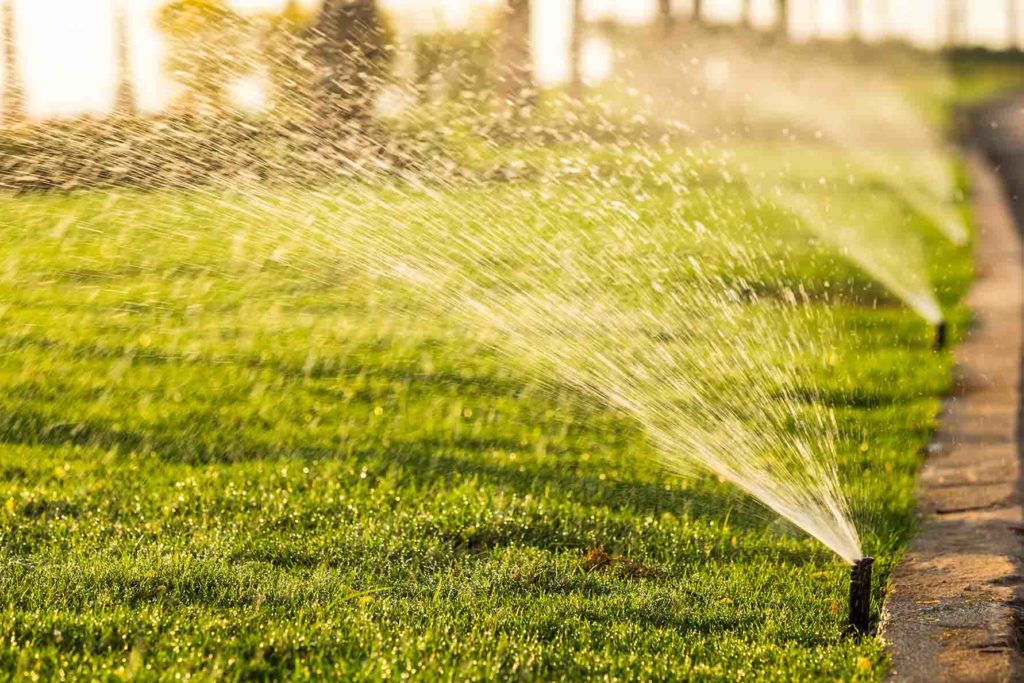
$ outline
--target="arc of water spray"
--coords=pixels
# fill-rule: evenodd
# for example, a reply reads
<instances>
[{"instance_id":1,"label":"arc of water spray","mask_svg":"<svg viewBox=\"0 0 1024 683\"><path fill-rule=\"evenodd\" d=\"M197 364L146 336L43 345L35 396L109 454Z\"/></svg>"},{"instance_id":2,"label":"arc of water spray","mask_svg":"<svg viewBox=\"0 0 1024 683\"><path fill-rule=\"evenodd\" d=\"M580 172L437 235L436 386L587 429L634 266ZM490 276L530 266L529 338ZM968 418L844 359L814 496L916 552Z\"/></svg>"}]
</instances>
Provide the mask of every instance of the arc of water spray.
<instances>
[{"instance_id":1,"label":"arc of water spray","mask_svg":"<svg viewBox=\"0 0 1024 683\"><path fill-rule=\"evenodd\" d=\"M798 332L799 307L737 301L736 292L709 277L687 285L645 281L648 273L670 269L688 257L651 246L685 225L645 225L635 213L610 212L607 233L616 235L616 248L601 249L572 216L542 218L555 230L550 240L560 247L536 253L520 243L525 227L508 214L500 202L476 201L469 210L480 233L453 233L449 226L466 224L460 212L421 197L398 212L380 202L375 208L371 229L339 230L337 225L320 226L350 264L411 284L420 294L475 325L483 324L500 332L500 348L550 376L631 415L643 427L663 462L676 473L711 472L741 489L851 562L860 556L860 542L837 478L834 420L826 410L807 407L801 415L792 388L803 379L777 364L809 351L807 338ZM497 253L528 260L489 270L479 267ZM339 209L364 213L368 205L354 200ZM578 206L590 205L593 198L581 189ZM414 231L407 229L411 211L419 223ZM738 249L735 258L753 258Z\"/></svg>"},{"instance_id":2,"label":"arc of water spray","mask_svg":"<svg viewBox=\"0 0 1024 683\"><path fill-rule=\"evenodd\" d=\"M827 113L808 105L815 99L796 95L792 88L782 87L777 79L754 77L743 83L743 93L748 104L759 107L762 111L785 119L817 133L841 149L860 166L877 174L902 196L914 211L928 219L944 236L957 245L965 245L968 239L968 231L953 206L953 184L949 169L930 174L927 182L938 190L930 194L923 191L912 181L904 178L908 169L892 166L892 161L873 151L876 144L870 137L872 132L864 123L844 121L857 108L837 105L835 91L819 100L831 103ZM882 84L874 83L867 89L862 81L857 97L870 97L872 128L892 127L894 121L912 122L897 130L886 131L889 138L902 141L901 148L908 148L917 155L940 156L943 146L932 129L921 121L919 116L907 116L909 105L901 94ZM842 74L815 73L813 83L843 83ZM944 157L932 159L933 166L940 168L948 164ZM746 64L762 76L763 65Z\"/></svg>"},{"instance_id":3,"label":"arc of water spray","mask_svg":"<svg viewBox=\"0 0 1024 683\"><path fill-rule=\"evenodd\" d=\"M800 218L804 226L811 230L823 240L839 250L843 255L884 286L932 326L939 326L945 320L941 307L928 280L922 264L917 267L907 264L908 251L920 247L907 241L909 237L903 240L889 239L883 244L868 244L871 238L847 219L835 214L824 216L822 199L811 199L793 192L778 191L776 197L781 206ZM894 259L899 259L899 264L890 263Z\"/></svg>"}]
</instances>

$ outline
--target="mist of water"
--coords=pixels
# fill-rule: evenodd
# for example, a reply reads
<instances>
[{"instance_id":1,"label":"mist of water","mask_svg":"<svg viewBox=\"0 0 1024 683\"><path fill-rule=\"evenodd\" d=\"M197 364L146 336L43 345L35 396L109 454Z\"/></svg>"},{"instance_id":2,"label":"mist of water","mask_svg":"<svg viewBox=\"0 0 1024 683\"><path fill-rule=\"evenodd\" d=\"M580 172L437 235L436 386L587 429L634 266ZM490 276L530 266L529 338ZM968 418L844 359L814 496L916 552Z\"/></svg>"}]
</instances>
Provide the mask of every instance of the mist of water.
<instances>
[{"instance_id":1,"label":"mist of water","mask_svg":"<svg viewBox=\"0 0 1024 683\"><path fill-rule=\"evenodd\" d=\"M944 195L943 150L932 137L903 138L910 119L885 86L825 104L840 88L790 87L818 65L788 76L798 60L774 53L740 80L730 62L701 62L702 86L695 93L686 73L663 69L636 76L633 85L643 105L564 104L562 112L518 112L487 97L460 96L426 112L444 121L401 120L385 143L376 128L353 130L339 142L307 133L285 141L279 157L244 156L230 140L197 135L196 155L214 147L226 156L207 171L181 154L170 163L173 187L201 185L221 217L315 248L324 257L380 282L394 298L380 304L400 308L412 297L438 315L491 331L492 342L512 362L555 386L571 386L581 398L622 412L644 431L663 464L679 476L714 475L731 483L850 562L862 554L839 475L838 448L841 426L817 390L816 373L832 354L833 331L827 305L813 300L796 285L760 271L765 261L784 257L772 232L753 230L760 218L755 199L796 215L816 234L932 322L941 319L921 253L904 226L833 205L831 184L803 183L799 172L772 158L766 171L738 171L742 191L712 192L736 172L733 150L745 143L716 119L722 111L773 118L772 127L814 127L838 149L897 185L907 174L881 163L882 154L861 152L861 143L875 138L879 111L890 119L883 148L919 171L925 190L902 191L909 205ZM161 127L146 147L138 144L122 182L151 180L131 173L165 154ZM330 171L293 176L277 185L253 178L297 165ZM733 98L710 94L708 78L721 89L738 82ZM281 259L301 271L310 263L283 250ZM829 74L829 81L859 74L853 66ZM64 163L67 144L47 162ZM187 138L186 122L172 132Z\"/></svg>"},{"instance_id":2,"label":"mist of water","mask_svg":"<svg viewBox=\"0 0 1024 683\"><path fill-rule=\"evenodd\" d=\"M648 204L658 200L622 190L627 177L617 168L610 177L583 181L572 167L540 187L533 183L470 190L435 176L427 183L348 188L342 193L318 192L294 202L269 197L259 211L277 215L299 239L316 241L339 255L348 267L405 287L403 291L436 312L474 328L490 330L489 339L513 363L555 387L573 387L581 398L621 412L644 431L663 464L678 476L714 475L729 482L851 562L862 554L836 468L839 428L829 407L815 398L815 369L830 352L828 312L778 283L744 281L764 256L765 246L753 237L737 243L711 225L688 221L684 210L666 212L657 223L649 220ZM723 222L738 219L732 207L720 206ZM246 198L247 206L260 206L258 190Z\"/></svg>"},{"instance_id":3,"label":"mist of water","mask_svg":"<svg viewBox=\"0 0 1024 683\"><path fill-rule=\"evenodd\" d=\"M817 201L798 192L786 191L778 194L779 204L800 218L805 225L823 240L832 245L845 257L856 264L932 325L942 322L943 313L927 275L927 263L920 240L907 230L900 230L898 216L890 222L879 221L877 213L865 212L854 214L830 207L827 202Z\"/></svg>"},{"instance_id":4,"label":"mist of water","mask_svg":"<svg viewBox=\"0 0 1024 683\"><path fill-rule=\"evenodd\" d=\"M711 35L690 36L684 49L660 67L640 72L652 92L662 94L651 109L663 117L677 117L700 136L721 135L736 137L783 134L779 144L802 146L818 152L810 167L819 175L822 167L837 166L832 175L872 176L896 191L908 208L920 215L956 245L965 245L969 237L955 202L957 193L949 153L935 124L928 122L919 107L912 105L900 86L907 87L912 77L903 82L853 62L851 57L793 55L775 48L756 49ZM787 156L753 162L754 170L737 169L758 195L771 196L838 253L849 259L933 325L943 317L931 284L920 238L894 223L903 223L894 211L885 229L877 229L878 222L829 206L825 193L795 186L793 179L802 175ZM948 78L940 68L912 65L914 87L929 86L937 98L948 85ZM815 174L804 179L809 185L829 180Z\"/></svg>"}]
</instances>

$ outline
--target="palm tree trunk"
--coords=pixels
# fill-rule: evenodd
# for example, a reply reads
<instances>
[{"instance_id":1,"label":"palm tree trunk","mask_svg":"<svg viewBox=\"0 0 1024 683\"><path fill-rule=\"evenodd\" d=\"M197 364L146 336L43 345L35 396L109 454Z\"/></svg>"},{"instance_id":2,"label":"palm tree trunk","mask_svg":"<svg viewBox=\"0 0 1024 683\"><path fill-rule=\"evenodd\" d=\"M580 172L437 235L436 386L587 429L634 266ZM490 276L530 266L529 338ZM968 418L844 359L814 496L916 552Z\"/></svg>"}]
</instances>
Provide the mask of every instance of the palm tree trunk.
<instances>
[{"instance_id":1,"label":"palm tree trunk","mask_svg":"<svg viewBox=\"0 0 1024 683\"><path fill-rule=\"evenodd\" d=\"M15 16L13 0L4 0L2 17L4 45L4 75L3 106L3 122L8 125L23 121L26 117L24 97L24 87L19 66L18 58L17 39L15 28Z\"/></svg>"},{"instance_id":2,"label":"palm tree trunk","mask_svg":"<svg viewBox=\"0 0 1024 683\"><path fill-rule=\"evenodd\" d=\"M776 5L776 27L783 36L788 34L789 25L788 0L777 0Z\"/></svg>"},{"instance_id":3,"label":"palm tree trunk","mask_svg":"<svg viewBox=\"0 0 1024 683\"><path fill-rule=\"evenodd\" d=\"M502 88L507 102L517 109L524 107L532 103L536 95L533 79L533 70L530 43L530 0L506 0L504 40L502 48L502 63L503 69Z\"/></svg>"},{"instance_id":4,"label":"palm tree trunk","mask_svg":"<svg viewBox=\"0 0 1024 683\"><path fill-rule=\"evenodd\" d=\"M316 89L318 100L320 125L328 129L335 129L354 123L366 122L371 116L375 96L381 87L382 66L387 60L382 23L376 0L325 0L311 28L311 53L317 70Z\"/></svg>"},{"instance_id":5,"label":"palm tree trunk","mask_svg":"<svg viewBox=\"0 0 1024 683\"><path fill-rule=\"evenodd\" d=\"M114 112L119 115L132 116L136 114L136 104L130 62L130 42L127 16L124 3L120 1L115 10L115 55L116 63L115 67L117 84L115 97Z\"/></svg>"},{"instance_id":6,"label":"palm tree trunk","mask_svg":"<svg viewBox=\"0 0 1024 683\"><path fill-rule=\"evenodd\" d=\"M692 0L692 19L697 22L701 21L703 17L703 0Z\"/></svg>"},{"instance_id":7,"label":"palm tree trunk","mask_svg":"<svg viewBox=\"0 0 1024 683\"><path fill-rule=\"evenodd\" d=\"M752 27L752 4L751 0L744 0L741 3L740 25L747 27Z\"/></svg>"},{"instance_id":8,"label":"palm tree trunk","mask_svg":"<svg viewBox=\"0 0 1024 683\"><path fill-rule=\"evenodd\" d=\"M956 47L960 44L962 35L961 31L963 18L962 13L962 5L960 0L947 0L947 44L951 47Z\"/></svg>"},{"instance_id":9,"label":"palm tree trunk","mask_svg":"<svg viewBox=\"0 0 1024 683\"><path fill-rule=\"evenodd\" d=\"M672 0L658 0L658 9L659 23L664 34L670 34L674 26L673 4Z\"/></svg>"},{"instance_id":10,"label":"palm tree trunk","mask_svg":"<svg viewBox=\"0 0 1024 683\"><path fill-rule=\"evenodd\" d=\"M1020 48L1020 34L1019 25L1020 21L1018 0L1007 0L1007 17L1008 29L1007 33L1009 46L1011 50L1016 50Z\"/></svg>"},{"instance_id":11,"label":"palm tree trunk","mask_svg":"<svg viewBox=\"0 0 1024 683\"><path fill-rule=\"evenodd\" d=\"M883 40L889 40L893 34L893 17L892 6L890 0L880 0L880 8L879 13L881 18L880 21L881 33Z\"/></svg>"},{"instance_id":12,"label":"palm tree trunk","mask_svg":"<svg viewBox=\"0 0 1024 683\"><path fill-rule=\"evenodd\" d=\"M862 13L861 0L846 0L846 17L848 28L848 32L851 38L855 39L859 38L861 33L863 20Z\"/></svg>"},{"instance_id":13,"label":"palm tree trunk","mask_svg":"<svg viewBox=\"0 0 1024 683\"><path fill-rule=\"evenodd\" d=\"M584 23L582 11L583 0L573 0L573 11L569 53L570 79L570 94L577 99L582 98L584 87L582 69L582 51Z\"/></svg>"}]
</instances>

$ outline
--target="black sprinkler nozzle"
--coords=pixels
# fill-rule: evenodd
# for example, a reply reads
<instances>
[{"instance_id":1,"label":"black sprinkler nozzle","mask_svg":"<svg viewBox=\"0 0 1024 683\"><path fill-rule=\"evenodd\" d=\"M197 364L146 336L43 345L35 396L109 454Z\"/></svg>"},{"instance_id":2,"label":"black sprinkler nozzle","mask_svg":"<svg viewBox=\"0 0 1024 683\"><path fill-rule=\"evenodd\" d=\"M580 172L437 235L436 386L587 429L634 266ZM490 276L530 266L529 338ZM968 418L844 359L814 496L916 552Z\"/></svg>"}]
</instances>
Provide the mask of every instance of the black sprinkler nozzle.
<instances>
[{"instance_id":1,"label":"black sprinkler nozzle","mask_svg":"<svg viewBox=\"0 0 1024 683\"><path fill-rule=\"evenodd\" d=\"M948 342L948 324L945 320L935 325L934 332L934 350L937 352L943 351L947 348Z\"/></svg>"},{"instance_id":2,"label":"black sprinkler nozzle","mask_svg":"<svg viewBox=\"0 0 1024 683\"><path fill-rule=\"evenodd\" d=\"M856 561L851 569L849 605L849 626L855 635L865 635L869 632L870 624L871 587L873 557L866 557Z\"/></svg>"}]
</instances>

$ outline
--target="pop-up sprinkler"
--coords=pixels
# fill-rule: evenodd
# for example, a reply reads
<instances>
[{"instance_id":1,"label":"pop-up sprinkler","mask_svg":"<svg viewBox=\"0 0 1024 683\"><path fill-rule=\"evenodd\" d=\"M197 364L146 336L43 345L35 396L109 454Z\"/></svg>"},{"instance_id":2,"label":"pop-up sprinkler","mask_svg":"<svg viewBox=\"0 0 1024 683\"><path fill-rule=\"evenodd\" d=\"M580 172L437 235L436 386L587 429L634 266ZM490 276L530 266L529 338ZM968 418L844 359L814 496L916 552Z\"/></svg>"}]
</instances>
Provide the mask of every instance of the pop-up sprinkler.
<instances>
[{"instance_id":1,"label":"pop-up sprinkler","mask_svg":"<svg viewBox=\"0 0 1024 683\"><path fill-rule=\"evenodd\" d=\"M849 607L849 626L856 635L864 635L868 633L870 625L871 585L873 557L866 557L856 561L851 569Z\"/></svg>"},{"instance_id":2,"label":"pop-up sprinkler","mask_svg":"<svg viewBox=\"0 0 1024 683\"><path fill-rule=\"evenodd\" d=\"M948 325L946 321L943 321L936 324L934 328L935 335L934 338L934 350L937 352L945 350L948 343Z\"/></svg>"}]
</instances>

